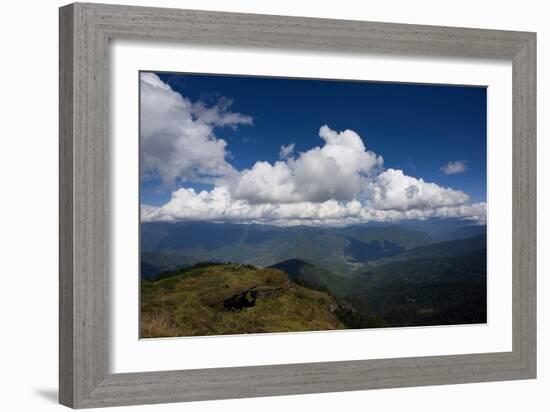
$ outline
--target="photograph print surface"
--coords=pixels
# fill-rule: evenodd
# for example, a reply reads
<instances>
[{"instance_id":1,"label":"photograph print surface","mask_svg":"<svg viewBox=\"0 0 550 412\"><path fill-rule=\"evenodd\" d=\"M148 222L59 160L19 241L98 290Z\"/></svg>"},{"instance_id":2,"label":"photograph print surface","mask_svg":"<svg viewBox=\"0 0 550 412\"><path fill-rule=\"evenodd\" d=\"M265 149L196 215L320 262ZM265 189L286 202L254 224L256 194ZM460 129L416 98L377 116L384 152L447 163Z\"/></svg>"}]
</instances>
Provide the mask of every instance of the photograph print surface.
<instances>
[{"instance_id":1,"label":"photograph print surface","mask_svg":"<svg viewBox=\"0 0 550 412\"><path fill-rule=\"evenodd\" d=\"M140 338L151 338L443 325L476 324L487 322L486 245L486 87L197 74L141 71L140 82Z\"/></svg>"}]
</instances>

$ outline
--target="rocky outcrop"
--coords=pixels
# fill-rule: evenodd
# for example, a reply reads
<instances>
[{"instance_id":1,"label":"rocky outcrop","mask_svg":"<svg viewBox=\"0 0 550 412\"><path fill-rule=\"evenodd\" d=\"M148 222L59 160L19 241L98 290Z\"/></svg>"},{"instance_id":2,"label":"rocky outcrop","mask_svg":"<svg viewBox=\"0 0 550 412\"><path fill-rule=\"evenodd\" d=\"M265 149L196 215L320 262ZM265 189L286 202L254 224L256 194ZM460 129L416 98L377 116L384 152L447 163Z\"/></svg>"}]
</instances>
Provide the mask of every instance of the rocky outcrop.
<instances>
[{"instance_id":1,"label":"rocky outcrop","mask_svg":"<svg viewBox=\"0 0 550 412\"><path fill-rule=\"evenodd\" d=\"M266 297L277 296L284 292L282 287L263 285L259 285L241 291L219 301L211 303L209 306L217 306L221 305L226 310L242 310L242 309L255 306L257 298L258 299Z\"/></svg>"}]
</instances>

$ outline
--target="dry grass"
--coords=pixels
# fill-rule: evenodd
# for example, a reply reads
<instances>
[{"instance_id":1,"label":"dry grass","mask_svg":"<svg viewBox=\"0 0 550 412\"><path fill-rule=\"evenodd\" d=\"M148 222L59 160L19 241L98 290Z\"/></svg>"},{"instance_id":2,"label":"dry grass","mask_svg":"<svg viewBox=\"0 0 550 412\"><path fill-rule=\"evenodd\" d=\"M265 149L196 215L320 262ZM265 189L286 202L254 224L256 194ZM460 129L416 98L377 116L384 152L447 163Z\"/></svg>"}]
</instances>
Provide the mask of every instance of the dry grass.
<instances>
[{"instance_id":1,"label":"dry grass","mask_svg":"<svg viewBox=\"0 0 550 412\"><path fill-rule=\"evenodd\" d=\"M179 334L176 322L164 313L158 312L151 313L142 313L140 321L140 335L142 338L161 337L159 336L168 337L174 337L179 336Z\"/></svg>"}]
</instances>

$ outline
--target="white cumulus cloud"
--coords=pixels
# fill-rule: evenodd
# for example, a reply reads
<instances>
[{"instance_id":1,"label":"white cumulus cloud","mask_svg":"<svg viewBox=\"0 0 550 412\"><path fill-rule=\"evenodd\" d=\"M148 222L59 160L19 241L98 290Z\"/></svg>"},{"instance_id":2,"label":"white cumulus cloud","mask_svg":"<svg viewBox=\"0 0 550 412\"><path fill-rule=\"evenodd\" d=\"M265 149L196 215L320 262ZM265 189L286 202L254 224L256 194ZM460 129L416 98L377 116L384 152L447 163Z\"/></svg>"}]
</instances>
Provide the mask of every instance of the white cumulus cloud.
<instances>
[{"instance_id":1,"label":"white cumulus cloud","mask_svg":"<svg viewBox=\"0 0 550 412\"><path fill-rule=\"evenodd\" d=\"M288 157L273 163L262 161L255 163L253 167L219 180L217 184L227 187L233 198L254 203L269 203L323 202L328 200L351 201L359 196L371 175L383 166L383 158L375 153L366 149L358 134L348 129L339 133L325 125L320 128L319 135L324 142L322 147L316 147L299 154L296 158Z\"/></svg>"},{"instance_id":2,"label":"white cumulus cloud","mask_svg":"<svg viewBox=\"0 0 550 412\"><path fill-rule=\"evenodd\" d=\"M466 161L460 160L456 161L451 161L442 167L441 168L444 174L448 175L453 174L462 173L466 171Z\"/></svg>"},{"instance_id":3,"label":"white cumulus cloud","mask_svg":"<svg viewBox=\"0 0 550 412\"><path fill-rule=\"evenodd\" d=\"M463 192L438 185L404 174L402 170L390 169L382 170L383 158L366 149L359 136L352 131L336 132L324 125L320 130L320 135L326 144L301 153L295 158L289 158L271 163L264 161L257 162L250 168L216 180L213 190L197 192L191 188L182 188L173 192L170 200L161 207L142 206L142 220L148 221L200 220L267 223L281 225L331 225L338 226L375 221L380 222L441 217L455 217L468 219L481 223L485 221L486 203L468 205L469 196Z\"/></svg>"},{"instance_id":4,"label":"white cumulus cloud","mask_svg":"<svg viewBox=\"0 0 550 412\"><path fill-rule=\"evenodd\" d=\"M193 189L182 188L173 192L171 198L165 205L158 207L143 205L141 212L143 221L167 221L190 220L225 221L249 223L266 223L280 225L294 225L298 224L313 225L325 225L338 226L369 222L385 222L412 219L424 219L440 217L464 218L480 223L485 223L486 203L467 205L435 207L428 209L392 210L373 209L360 203L357 199L347 202L339 202L335 200L329 200L322 202L270 203L254 204L244 200L237 200L233 198L226 188L218 187L210 191L202 191L198 193Z\"/></svg>"},{"instance_id":5,"label":"white cumulus cloud","mask_svg":"<svg viewBox=\"0 0 550 412\"><path fill-rule=\"evenodd\" d=\"M172 186L178 178L183 182L190 180L208 179L233 173L234 169L227 161L228 154L226 141L215 137L214 128L226 126L235 127L242 124L251 124L253 118L229 111L231 100L222 98L213 107L208 107L202 102L192 102L174 90L153 73L142 73L140 79L140 136L141 162L144 178L159 177L165 185Z\"/></svg>"},{"instance_id":6,"label":"white cumulus cloud","mask_svg":"<svg viewBox=\"0 0 550 412\"><path fill-rule=\"evenodd\" d=\"M412 209L427 209L446 206L455 206L464 204L469 201L469 196L461 191L445 188L434 183L425 182L424 180L405 175L402 170L391 169L387 169L369 183L367 199L370 206L375 209L404 211Z\"/></svg>"},{"instance_id":7,"label":"white cumulus cloud","mask_svg":"<svg viewBox=\"0 0 550 412\"><path fill-rule=\"evenodd\" d=\"M282 145L280 149L279 156L282 159L286 159L292 156L294 152L295 146L295 145L296 144L292 143L288 145Z\"/></svg>"}]
</instances>

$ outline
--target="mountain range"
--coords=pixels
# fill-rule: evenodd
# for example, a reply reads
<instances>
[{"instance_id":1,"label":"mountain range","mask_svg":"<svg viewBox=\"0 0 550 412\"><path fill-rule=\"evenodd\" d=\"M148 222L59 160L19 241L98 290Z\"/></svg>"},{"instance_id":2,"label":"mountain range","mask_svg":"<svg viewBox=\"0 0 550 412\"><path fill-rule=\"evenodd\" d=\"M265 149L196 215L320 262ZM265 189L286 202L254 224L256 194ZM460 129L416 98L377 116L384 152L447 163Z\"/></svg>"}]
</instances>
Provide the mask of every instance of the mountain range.
<instances>
[{"instance_id":1,"label":"mountain range","mask_svg":"<svg viewBox=\"0 0 550 412\"><path fill-rule=\"evenodd\" d=\"M189 268L201 267L201 263L219 265L216 270L223 274L235 264L258 270L263 268L285 273L292 284L311 290L326 293L340 305L352 309L339 312L339 321L347 327L414 326L486 322L486 227L474 225L459 219L436 219L425 221L411 221L394 224L373 224L335 228L299 226L289 227L201 222L141 223L141 277L149 287L156 281L172 277ZM263 272L251 271L247 274L254 277Z\"/></svg>"},{"instance_id":2,"label":"mountain range","mask_svg":"<svg viewBox=\"0 0 550 412\"><path fill-rule=\"evenodd\" d=\"M469 225L462 220L447 219L437 224L428 220L425 224L430 230L421 232L419 224L396 224L381 226L352 226L341 228L322 228L302 226L282 227L262 225L222 224L205 222L145 223L141 224L142 277L153 277L163 271L189 266L200 261L248 263L260 267L267 267L289 259L298 259L315 264L339 276L347 276L377 261L392 258L404 259L423 254L429 256L439 248L438 255L445 255L444 250L453 250L459 243L447 244L443 242L484 236L487 227ZM467 251L472 248L467 241L462 248ZM477 242L484 242L482 237Z\"/></svg>"}]
</instances>

